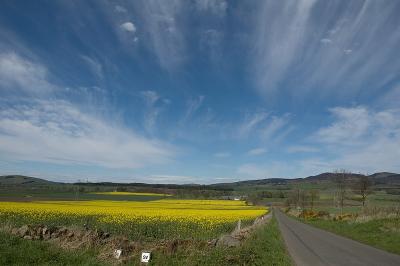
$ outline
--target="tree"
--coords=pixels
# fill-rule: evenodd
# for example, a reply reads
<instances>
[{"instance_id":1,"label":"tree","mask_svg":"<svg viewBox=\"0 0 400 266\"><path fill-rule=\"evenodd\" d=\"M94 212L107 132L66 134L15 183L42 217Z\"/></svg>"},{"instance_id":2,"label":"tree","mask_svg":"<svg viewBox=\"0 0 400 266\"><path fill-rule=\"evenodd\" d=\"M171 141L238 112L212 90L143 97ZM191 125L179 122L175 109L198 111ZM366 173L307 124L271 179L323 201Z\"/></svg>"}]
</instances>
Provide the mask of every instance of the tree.
<instances>
[{"instance_id":1,"label":"tree","mask_svg":"<svg viewBox=\"0 0 400 266\"><path fill-rule=\"evenodd\" d=\"M363 207L365 207L365 203L368 195L371 193L371 189L370 189L372 184L368 176L364 175L363 175L359 177L359 178L354 184L352 189L354 194L361 196L361 199Z\"/></svg>"},{"instance_id":2,"label":"tree","mask_svg":"<svg viewBox=\"0 0 400 266\"><path fill-rule=\"evenodd\" d=\"M312 189L309 193L310 193L310 201L311 205L311 209L312 211L316 200L319 199L319 190Z\"/></svg>"},{"instance_id":3,"label":"tree","mask_svg":"<svg viewBox=\"0 0 400 266\"><path fill-rule=\"evenodd\" d=\"M301 208L304 210L305 209L309 199L309 195L308 194L305 190L301 190L299 193L300 201Z\"/></svg>"},{"instance_id":4,"label":"tree","mask_svg":"<svg viewBox=\"0 0 400 266\"><path fill-rule=\"evenodd\" d=\"M298 207L298 195L297 190L292 190L288 195L286 202L287 206L290 207L292 205L294 205L294 207Z\"/></svg>"},{"instance_id":5,"label":"tree","mask_svg":"<svg viewBox=\"0 0 400 266\"><path fill-rule=\"evenodd\" d=\"M333 180L336 185L336 191L337 201L338 201L341 212L342 215L343 213L343 209L345 201L347 185L347 177L350 173L343 169L339 170L337 170L335 171L334 180Z\"/></svg>"}]
</instances>

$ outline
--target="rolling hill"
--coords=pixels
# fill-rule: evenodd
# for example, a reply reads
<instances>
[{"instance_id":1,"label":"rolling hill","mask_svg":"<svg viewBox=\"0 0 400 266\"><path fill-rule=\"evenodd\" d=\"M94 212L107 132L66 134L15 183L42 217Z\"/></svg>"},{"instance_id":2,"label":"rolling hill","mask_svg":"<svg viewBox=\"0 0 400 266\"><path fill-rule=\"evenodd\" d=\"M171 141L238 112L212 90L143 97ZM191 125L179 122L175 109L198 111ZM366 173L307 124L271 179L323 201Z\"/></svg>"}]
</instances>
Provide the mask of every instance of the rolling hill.
<instances>
[{"instance_id":1,"label":"rolling hill","mask_svg":"<svg viewBox=\"0 0 400 266\"><path fill-rule=\"evenodd\" d=\"M54 182L39 178L32 177L28 176L16 175L7 175L3 176L0 176L0 185L9 186L39 186L54 185L58 185L63 183Z\"/></svg>"}]
</instances>

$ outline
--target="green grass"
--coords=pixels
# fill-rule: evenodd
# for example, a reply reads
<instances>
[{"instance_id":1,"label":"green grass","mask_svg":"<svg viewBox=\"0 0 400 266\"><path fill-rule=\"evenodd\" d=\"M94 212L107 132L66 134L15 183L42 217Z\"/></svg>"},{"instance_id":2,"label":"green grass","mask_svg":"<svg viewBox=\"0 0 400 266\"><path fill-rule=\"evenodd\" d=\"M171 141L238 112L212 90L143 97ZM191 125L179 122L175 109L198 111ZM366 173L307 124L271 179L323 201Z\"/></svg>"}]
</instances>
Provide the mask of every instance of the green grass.
<instances>
[{"instance_id":1,"label":"green grass","mask_svg":"<svg viewBox=\"0 0 400 266\"><path fill-rule=\"evenodd\" d=\"M318 219L305 221L308 223L315 226L352 239L390 252L400 254L400 218L389 218L385 219L377 219L362 223L358 223L343 221L322 220Z\"/></svg>"},{"instance_id":2,"label":"green grass","mask_svg":"<svg viewBox=\"0 0 400 266\"><path fill-rule=\"evenodd\" d=\"M204 242L198 242L194 241L187 245L178 246L176 252L169 253L165 253L155 250L152 254L152 261L147 265L258 265L291 265L291 260L287 252L276 221L273 217L270 223L261 227L255 231L253 235L240 246L232 248L226 247L218 247L216 248L209 246ZM96 250L90 250L80 251L72 253L61 249L51 244L40 241L30 241L15 237L5 233L0 233L0 265L108 265L107 262L101 262L96 259L97 255ZM140 265L139 252L129 261L127 261L127 265Z\"/></svg>"},{"instance_id":3,"label":"green grass","mask_svg":"<svg viewBox=\"0 0 400 266\"><path fill-rule=\"evenodd\" d=\"M0 231L0 265L104 265L95 259L94 253L89 251L84 252L82 251L74 251L74 252L62 250L48 243L37 241L30 241L15 237Z\"/></svg>"},{"instance_id":4,"label":"green grass","mask_svg":"<svg viewBox=\"0 0 400 266\"><path fill-rule=\"evenodd\" d=\"M176 254L168 257L155 255L151 265L292 265L291 260L288 254L277 223L274 217L269 224L263 226L255 231L249 239L244 242L241 246L232 248L227 247L209 248L187 250L187 249L178 250Z\"/></svg>"}]
</instances>

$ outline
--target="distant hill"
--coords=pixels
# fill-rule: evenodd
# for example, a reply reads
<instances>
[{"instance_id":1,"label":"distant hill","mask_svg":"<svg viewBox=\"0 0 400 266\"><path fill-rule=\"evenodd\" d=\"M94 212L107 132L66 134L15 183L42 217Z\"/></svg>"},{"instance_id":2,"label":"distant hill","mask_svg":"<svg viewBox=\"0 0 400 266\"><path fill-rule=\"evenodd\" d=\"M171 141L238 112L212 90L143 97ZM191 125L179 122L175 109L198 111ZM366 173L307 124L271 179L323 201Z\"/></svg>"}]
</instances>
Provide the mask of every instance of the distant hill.
<instances>
[{"instance_id":1,"label":"distant hill","mask_svg":"<svg viewBox=\"0 0 400 266\"><path fill-rule=\"evenodd\" d=\"M224 187L228 186L232 187L243 186L264 185L270 185L287 184L288 182L292 182L298 180L302 180L300 179L294 179L276 178L266 178L268 179L249 180L241 181L226 183L220 183L210 185L212 186L219 186Z\"/></svg>"},{"instance_id":2,"label":"distant hill","mask_svg":"<svg viewBox=\"0 0 400 266\"><path fill-rule=\"evenodd\" d=\"M38 178L26 176L18 175L6 175L4 176L0 176L0 185L13 186L34 186L55 185L60 184L62 183L54 182Z\"/></svg>"},{"instance_id":3,"label":"distant hill","mask_svg":"<svg viewBox=\"0 0 400 266\"><path fill-rule=\"evenodd\" d=\"M215 184L212 186L233 187L244 186L267 185L277 185L297 183L312 182L326 182L334 180L338 176L342 174L338 173L332 173L326 172L318 175L305 177L306 178L296 178L292 179L280 178L272 178L253 180L240 181L236 182L226 183L221 183ZM387 172L380 172L367 176L376 184L400 184L400 174L391 173ZM362 176L361 174L350 173L346 174L346 180L354 180Z\"/></svg>"},{"instance_id":4,"label":"distant hill","mask_svg":"<svg viewBox=\"0 0 400 266\"><path fill-rule=\"evenodd\" d=\"M376 173L369 176L376 184L396 184L400 185L400 174L385 172L379 172L381 173Z\"/></svg>"},{"instance_id":5,"label":"distant hill","mask_svg":"<svg viewBox=\"0 0 400 266\"><path fill-rule=\"evenodd\" d=\"M332 180L340 174L326 172L328 173L322 173L318 175L301 178L288 179L286 178L270 178L254 180L249 180L226 183L218 183L209 185L189 184L184 185L172 184L157 184L135 183L115 183L111 182L89 183L73 183L77 185L93 186L97 185L106 186L134 186L158 188L179 189L200 189L223 190L230 190L238 187L245 186L270 185L281 185L297 183L318 182L328 182ZM0 176L0 185L11 185L34 186L55 185L59 185L64 183L53 182L38 178L19 175L8 175L6 176ZM376 184L386 184L390 185L393 184L400 185L400 174L385 172L380 172L369 175L370 179ZM345 175L348 180L355 179L363 175L360 174L355 174L351 173Z\"/></svg>"},{"instance_id":6,"label":"distant hill","mask_svg":"<svg viewBox=\"0 0 400 266\"><path fill-rule=\"evenodd\" d=\"M318 175L312 176L307 177L302 180L306 181L328 181L333 180L337 177L341 176L343 174L339 173L335 173L325 172L327 173L322 173ZM364 175L352 173L345 173L346 179L355 179L360 177Z\"/></svg>"}]
</instances>

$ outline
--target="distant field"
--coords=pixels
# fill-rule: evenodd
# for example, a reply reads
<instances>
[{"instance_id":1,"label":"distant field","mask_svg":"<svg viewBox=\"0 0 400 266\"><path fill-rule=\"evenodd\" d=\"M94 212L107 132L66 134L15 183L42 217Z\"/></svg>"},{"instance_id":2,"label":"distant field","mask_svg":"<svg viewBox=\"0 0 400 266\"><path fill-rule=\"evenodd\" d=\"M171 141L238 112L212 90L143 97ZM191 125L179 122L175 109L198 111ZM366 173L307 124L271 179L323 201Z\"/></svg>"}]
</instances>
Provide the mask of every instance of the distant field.
<instances>
[{"instance_id":1,"label":"distant field","mask_svg":"<svg viewBox=\"0 0 400 266\"><path fill-rule=\"evenodd\" d=\"M64 201L75 201L98 200L105 200L128 201L150 201L163 199L170 196L168 194L148 193L115 192L91 192L87 193L85 192L63 191L55 191L43 189L31 190L26 189L20 190L0 190L0 201L22 201L26 202L31 201L51 201L55 200Z\"/></svg>"},{"instance_id":2,"label":"distant field","mask_svg":"<svg viewBox=\"0 0 400 266\"><path fill-rule=\"evenodd\" d=\"M93 192L90 194L100 195L104 195L121 196L154 196L169 197L173 195L168 194L154 193L136 192L119 192L115 191L113 192Z\"/></svg>"}]
</instances>

